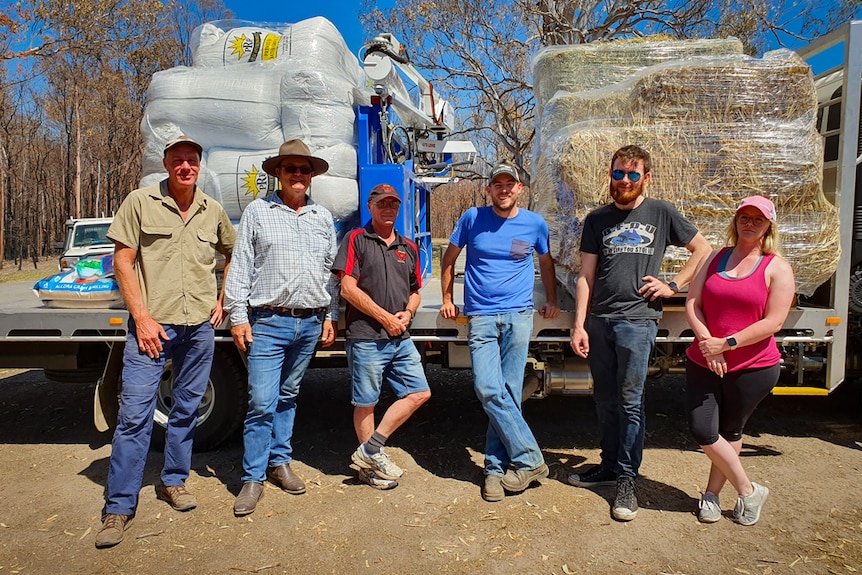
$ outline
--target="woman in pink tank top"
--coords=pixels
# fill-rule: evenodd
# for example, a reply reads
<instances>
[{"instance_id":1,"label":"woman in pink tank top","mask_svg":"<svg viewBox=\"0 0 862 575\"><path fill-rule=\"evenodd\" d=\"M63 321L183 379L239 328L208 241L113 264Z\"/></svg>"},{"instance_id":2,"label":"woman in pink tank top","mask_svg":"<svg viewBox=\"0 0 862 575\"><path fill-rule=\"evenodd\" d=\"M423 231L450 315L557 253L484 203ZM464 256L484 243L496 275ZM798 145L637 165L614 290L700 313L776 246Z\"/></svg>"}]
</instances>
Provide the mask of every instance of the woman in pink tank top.
<instances>
[{"instance_id":1,"label":"woman in pink tank top","mask_svg":"<svg viewBox=\"0 0 862 575\"><path fill-rule=\"evenodd\" d=\"M705 523L717 522L722 515L718 496L728 480L737 492L737 501L732 517L738 524L749 525L756 523L770 491L764 486L750 481L739 459L744 426L758 405L770 392L778 380L781 356L773 337L786 320L795 292L795 284L791 266L777 254L778 236L775 206L763 196L752 196L741 202L728 229L727 247L713 253L699 271L690 285L686 305L686 315L695 335L695 341L687 351L686 386L689 428L711 463L707 485L699 504L698 519Z\"/></svg>"}]
</instances>

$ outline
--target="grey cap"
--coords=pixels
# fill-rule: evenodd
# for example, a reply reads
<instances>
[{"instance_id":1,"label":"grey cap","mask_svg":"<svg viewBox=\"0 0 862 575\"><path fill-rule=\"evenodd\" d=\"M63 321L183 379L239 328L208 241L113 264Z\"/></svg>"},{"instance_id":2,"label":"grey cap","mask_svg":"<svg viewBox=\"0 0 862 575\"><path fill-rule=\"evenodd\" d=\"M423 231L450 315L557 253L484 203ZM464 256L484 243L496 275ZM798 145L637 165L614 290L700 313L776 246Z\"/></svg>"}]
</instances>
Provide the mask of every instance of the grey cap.
<instances>
[{"instance_id":1,"label":"grey cap","mask_svg":"<svg viewBox=\"0 0 862 575\"><path fill-rule=\"evenodd\" d=\"M203 148L200 144L188 137L183 135L181 135L170 140L165 144L164 149L165 156L167 152L170 148L182 144L186 144L191 146L197 150L199 156L202 156Z\"/></svg>"},{"instance_id":2,"label":"grey cap","mask_svg":"<svg viewBox=\"0 0 862 575\"><path fill-rule=\"evenodd\" d=\"M506 174L514 178L515 181L520 183L520 178L517 169L513 164L505 163L500 163L493 167L488 178L488 185L492 184L495 178L501 175Z\"/></svg>"}]
</instances>

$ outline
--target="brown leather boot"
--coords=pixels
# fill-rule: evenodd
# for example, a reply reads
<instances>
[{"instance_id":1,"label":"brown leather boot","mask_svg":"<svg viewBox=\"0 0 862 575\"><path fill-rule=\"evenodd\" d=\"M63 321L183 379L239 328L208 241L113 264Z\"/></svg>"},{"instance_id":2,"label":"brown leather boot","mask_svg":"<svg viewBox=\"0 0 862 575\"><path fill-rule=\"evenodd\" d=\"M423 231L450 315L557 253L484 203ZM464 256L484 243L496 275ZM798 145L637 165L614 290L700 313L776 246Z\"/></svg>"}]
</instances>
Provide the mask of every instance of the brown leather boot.
<instances>
[{"instance_id":1,"label":"brown leather boot","mask_svg":"<svg viewBox=\"0 0 862 575\"><path fill-rule=\"evenodd\" d=\"M305 493L306 487L303 480L296 475L291 469L289 464L287 463L267 469L267 478L271 482L285 491L291 494L297 495Z\"/></svg>"}]
</instances>

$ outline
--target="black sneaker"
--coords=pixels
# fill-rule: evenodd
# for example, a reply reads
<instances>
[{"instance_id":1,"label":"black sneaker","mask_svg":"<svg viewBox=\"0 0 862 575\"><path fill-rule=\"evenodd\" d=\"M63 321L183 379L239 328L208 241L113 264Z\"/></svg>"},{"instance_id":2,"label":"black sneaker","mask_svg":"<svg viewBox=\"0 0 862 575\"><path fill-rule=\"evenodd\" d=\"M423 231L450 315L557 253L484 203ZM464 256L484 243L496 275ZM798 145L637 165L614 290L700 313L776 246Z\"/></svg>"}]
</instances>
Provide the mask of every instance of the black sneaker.
<instances>
[{"instance_id":1,"label":"black sneaker","mask_svg":"<svg viewBox=\"0 0 862 575\"><path fill-rule=\"evenodd\" d=\"M613 517L620 521L628 521L632 520L636 517L638 509L637 499L635 493L635 485L634 478L627 476L621 476L617 481L617 487L616 496L613 504L612 513Z\"/></svg>"},{"instance_id":2,"label":"black sneaker","mask_svg":"<svg viewBox=\"0 0 862 575\"><path fill-rule=\"evenodd\" d=\"M586 488L590 488L598 486L606 486L615 485L617 481L617 473L604 469L599 465L595 465L584 473L576 474L572 474L568 476L568 483L574 486Z\"/></svg>"}]
</instances>

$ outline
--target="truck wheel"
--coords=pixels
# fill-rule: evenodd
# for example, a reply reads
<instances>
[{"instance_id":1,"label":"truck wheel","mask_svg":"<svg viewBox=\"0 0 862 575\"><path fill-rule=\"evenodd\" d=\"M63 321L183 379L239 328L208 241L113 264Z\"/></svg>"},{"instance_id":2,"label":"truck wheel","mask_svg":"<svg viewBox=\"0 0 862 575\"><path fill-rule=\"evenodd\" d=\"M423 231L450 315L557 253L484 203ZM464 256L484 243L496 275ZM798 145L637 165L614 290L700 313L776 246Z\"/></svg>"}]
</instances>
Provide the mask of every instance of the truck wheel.
<instances>
[{"instance_id":1,"label":"truck wheel","mask_svg":"<svg viewBox=\"0 0 862 575\"><path fill-rule=\"evenodd\" d=\"M214 357L207 389L199 407L197 426L195 430L194 447L195 451L208 451L216 448L232 435L244 420L247 408L247 396L246 371L239 357L234 353L221 350L217 346ZM164 449L166 428L172 401L173 371L172 362L168 361L163 372L156 403L152 441L152 446L160 449Z\"/></svg>"},{"instance_id":2,"label":"truck wheel","mask_svg":"<svg viewBox=\"0 0 862 575\"><path fill-rule=\"evenodd\" d=\"M862 313L862 269L857 268L851 276L850 278L849 301L849 306L852 311L856 313Z\"/></svg>"}]
</instances>

